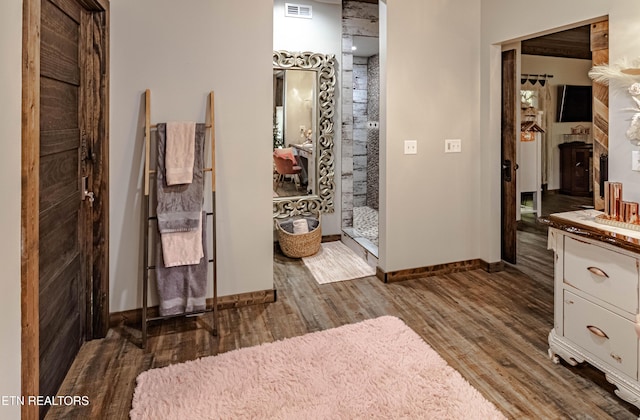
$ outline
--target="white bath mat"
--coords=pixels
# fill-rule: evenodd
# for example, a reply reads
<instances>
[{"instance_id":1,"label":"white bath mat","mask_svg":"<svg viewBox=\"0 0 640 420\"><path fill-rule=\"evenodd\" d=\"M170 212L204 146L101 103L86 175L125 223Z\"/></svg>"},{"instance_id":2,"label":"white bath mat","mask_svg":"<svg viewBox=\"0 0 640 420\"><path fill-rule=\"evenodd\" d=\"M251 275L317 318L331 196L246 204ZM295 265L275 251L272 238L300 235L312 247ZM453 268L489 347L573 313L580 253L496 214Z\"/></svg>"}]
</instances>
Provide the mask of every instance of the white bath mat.
<instances>
[{"instance_id":1,"label":"white bath mat","mask_svg":"<svg viewBox=\"0 0 640 420\"><path fill-rule=\"evenodd\" d=\"M360 278L375 275L375 268L370 266L366 261L345 245L339 241L322 243L319 252L312 256L303 258L303 262L311 272L318 283L323 284Z\"/></svg>"}]
</instances>

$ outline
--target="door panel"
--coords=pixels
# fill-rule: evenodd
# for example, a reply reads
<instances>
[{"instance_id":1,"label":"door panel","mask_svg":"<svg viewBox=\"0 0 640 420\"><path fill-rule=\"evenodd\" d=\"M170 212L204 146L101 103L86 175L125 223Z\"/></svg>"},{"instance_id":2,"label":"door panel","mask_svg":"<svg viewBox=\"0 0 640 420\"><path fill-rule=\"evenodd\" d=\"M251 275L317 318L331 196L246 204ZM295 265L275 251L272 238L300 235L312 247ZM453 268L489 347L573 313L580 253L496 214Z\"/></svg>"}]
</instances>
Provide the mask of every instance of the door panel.
<instances>
[{"instance_id":1,"label":"door panel","mask_svg":"<svg viewBox=\"0 0 640 420\"><path fill-rule=\"evenodd\" d=\"M50 2L44 1L42 5L42 22L41 37L48 41L41 44L41 75L72 83L76 85L80 84L79 53L78 45L79 41L78 21L71 18L59 8ZM71 1L67 10L75 9L76 13L80 13L80 8Z\"/></svg>"},{"instance_id":2,"label":"door panel","mask_svg":"<svg viewBox=\"0 0 640 420\"><path fill-rule=\"evenodd\" d=\"M501 210L502 228L502 237L501 258L510 263L516 264L517 223L516 218L516 102L516 50L509 50L502 53L502 116L501 120L502 156L502 180L501 184L502 196Z\"/></svg>"},{"instance_id":3,"label":"door panel","mask_svg":"<svg viewBox=\"0 0 640 420\"><path fill-rule=\"evenodd\" d=\"M72 129L76 129L79 127L78 114L78 105L79 85L74 84L50 78L46 76L41 76L41 118L40 125L41 131Z\"/></svg>"},{"instance_id":4,"label":"door panel","mask_svg":"<svg viewBox=\"0 0 640 420\"><path fill-rule=\"evenodd\" d=\"M51 303L43 307L39 315L39 321L41 329L40 341L42 345L40 351L42 357L53 346L59 341L70 338L59 333L68 325L72 326L76 323L79 312L77 309L79 304L78 296L73 287L61 288L56 288L54 281L40 291L40 298L48 300ZM72 284L77 284L79 280L77 274L80 268L80 259L78 255L74 260L66 264L64 271L57 273L56 277L63 278ZM76 341L75 336L71 341ZM75 322L68 322L72 320Z\"/></svg>"},{"instance_id":5,"label":"door panel","mask_svg":"<svg viewBox=\"0 0 640 420\"><path fill-rule=\"evenodd\" d=\"M40 218L41 225L50 226L43 231L41 228L40 243L40 247L45 250L54 250L54 252L41 252L39 262L40 277L41 279L40 286L44 289L57 277L56 274L62 270L74 260L80 253L79 243L78 238L79 234L77 221L78 217L77 199L74 198L69 200L56 208L48 214ZM40 307L45 309L44 305Z\"/></svg>"},{"instance_id":6,"label":"door panel","mask_svg":"<svg viewBox=\"0 0 640 420\"><path fill-rule=\"evenodd\" d=\"M40 149L39 188L40 209L39 226L39 331L40 395L55 395L85 338L86 324L85 318L87 301L85 295L90 248L85 246L87 229L84 225L90 208L82 199L80 190L81 150L80 135L83 125L80 109L81 86L80 55L82 50L81 27L76 16L81 16L84 10L74 1L57 2L64 6L65 12L49 0L42 0L41 19L40 114L40 136L42 140ZM47 411L43 406L40 412L41 418Z\"/></svg>"},{"instance_id":7,"label":"door panel","mask_svg":"<svg viewBox=\"0 0 640 420\"><path fill-rule=\"evenodd\" d=\"M41 164L40 169L41 181L40 185L41 191L40 204L41 208L41 212L49 210L52 207L58 205L71 195L78 202L81 200L78 181L78 151L76 147L75 149L64 151L59 153L41 157Z\"/></svg>"}]
</instances>

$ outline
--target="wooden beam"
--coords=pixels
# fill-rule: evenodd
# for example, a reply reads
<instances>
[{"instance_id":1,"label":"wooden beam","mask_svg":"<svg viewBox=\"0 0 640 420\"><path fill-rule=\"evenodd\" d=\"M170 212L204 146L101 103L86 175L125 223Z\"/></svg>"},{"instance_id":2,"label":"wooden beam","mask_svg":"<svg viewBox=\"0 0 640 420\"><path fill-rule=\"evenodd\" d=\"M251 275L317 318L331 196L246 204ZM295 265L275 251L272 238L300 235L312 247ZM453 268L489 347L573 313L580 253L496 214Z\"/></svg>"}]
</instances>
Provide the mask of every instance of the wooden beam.
<instances>
[{"instance_id":1,"label":"wooden beam","mask_svg":"<svg viewBox=\"0 0 640 420\"><path fill-rule=\"evenodd\" d=\"M150 118L151 94L149 89L146 89L145 94L145 149L144 190L145 196L148 196L150 192L149 190L150 186L149 187L150 162L149 164L150 156L150 131L151 127Z\"/></svg>"},{"instance_id":2,"label":"wooden beam","mask_svg":"<svg viewBox=\"0 0 640 420\"><path fill-rule=\"evenodd\" d=\"M214 117L215 119L214 104L214 93L212 90L209 95L209 124L211 128L211 172L212 192L215 192L215 182L216 178L215 169L215 124ZM215 212L215 209L212 210Z\"/></svg>"},{"instance_id":3,"label":"wooden beam","mask_svg":"<svg viewBox=\"0 0 640 420\"><path fill-rule=\"evenodd\" d=\"M21 382L21 394L26 397L39 395L39 167L40 66L40 34L41 4L40 0L24 0L23 5L22 89L22 119L21 220L22 243L21 266ZM39 406L26 404L21 407L21 416L23 420L35 420L39 418Z\"/></svg>"}]
</instances>

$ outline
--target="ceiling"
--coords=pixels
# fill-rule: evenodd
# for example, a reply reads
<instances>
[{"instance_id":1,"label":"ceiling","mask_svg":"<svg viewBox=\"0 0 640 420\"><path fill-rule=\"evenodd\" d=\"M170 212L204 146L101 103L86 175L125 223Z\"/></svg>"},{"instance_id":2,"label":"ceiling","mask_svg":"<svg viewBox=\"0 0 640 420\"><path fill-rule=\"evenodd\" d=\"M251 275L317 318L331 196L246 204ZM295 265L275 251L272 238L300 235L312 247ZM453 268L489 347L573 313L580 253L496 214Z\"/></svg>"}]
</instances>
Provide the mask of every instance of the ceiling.
<instances>
[{"instance_id":1,"label":"ceiling","mask_svg":"<svg viewBox=\"0 0 640 420\"><path fill-rule=\"evenodd\" d=\"M522 41L521 46L521 54L560 57L567 58L586 59L591 60L590 41L590 25L586 25L580 27L530 39Z\"/></svg>"}]
</instances>

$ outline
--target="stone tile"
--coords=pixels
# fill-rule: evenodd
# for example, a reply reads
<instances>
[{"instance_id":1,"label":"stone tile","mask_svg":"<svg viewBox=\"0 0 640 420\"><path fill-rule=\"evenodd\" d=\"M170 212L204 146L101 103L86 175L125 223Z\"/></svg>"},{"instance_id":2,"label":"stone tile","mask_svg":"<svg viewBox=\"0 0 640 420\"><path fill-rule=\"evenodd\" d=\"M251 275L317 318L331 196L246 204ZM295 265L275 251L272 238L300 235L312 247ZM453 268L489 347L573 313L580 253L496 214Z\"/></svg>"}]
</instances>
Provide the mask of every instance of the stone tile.
<instances>
[{"instance_id":1,"label":"stone tile","mask_svg":"<svg viewBox=\"0 0 640 420\"><path fill-rule=\"evenodd\" d=\"M353 144L353 148L352 150L353 156L368 156L367 151L367 146L366 142L356 142Z\"/></svg>"},{"instance_id":2,"label":"stone tile","mask_svg":"<svg viewBox=\"0 0 640 420\"><path fill-rule=\"evenodd\" d=\"M353 133L353 138L354 142L361 142L366 143L367 139L367 129L361 128L363 129L360 129L354 128Z\"/></svg>"},{"instance_id":3,"label":"stone tile","mask_svg":"<svg viewBox=\"0 0 640 420\"><path fill-rule=\"evenodd\" d=\"M362 195L354 196L354 204L353 202L354 207L358 207L365 206L366 204L366 194L364 194Z\"/></svg>"},{"instance_id":4,"label":"stone tile","mask_svg":"<svg viewBox=\"0 0 640 420\"><path fill-rule=\"evenodd\" d=\"M366 102L353 102L352 104L353 116L354 117L367 115L367 111L368 107Z\"/></svg>"},{"instance_id":5,"label":"stone tile","mask_svg":"<svg viewBox=\"0 0 640 420\"><path fill-rule=\"evenodd\" d=\"M365 90L356 89L354 90L353 91L353 102L356 103L360 102L361 103L367 103L367 91Z\"/></svg>"},{"instance_id":6,"label":"stone tile","mask_svg":"<svg viewBox=\"0 0 640 420\"><path fill-rule=\"evenodd\" d=\"M350 155L349 157L343 158L341 161L341 167L343 175L343 178L352 174L353 170L353 160Z\"/></svg>"},{"instance_id":7,"label":"stone tile","mask_svg":"<svg viewBox=\"0 0 640 420\"><path fill-rule=\"evenodd\" d=\"M368 57L354 56L353 60L354 68L354 70L356 66L364 66L366 70L366 68L368 64ZM351 44L350 47L352 46Z\"/></svg>"}]
</instances>

